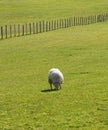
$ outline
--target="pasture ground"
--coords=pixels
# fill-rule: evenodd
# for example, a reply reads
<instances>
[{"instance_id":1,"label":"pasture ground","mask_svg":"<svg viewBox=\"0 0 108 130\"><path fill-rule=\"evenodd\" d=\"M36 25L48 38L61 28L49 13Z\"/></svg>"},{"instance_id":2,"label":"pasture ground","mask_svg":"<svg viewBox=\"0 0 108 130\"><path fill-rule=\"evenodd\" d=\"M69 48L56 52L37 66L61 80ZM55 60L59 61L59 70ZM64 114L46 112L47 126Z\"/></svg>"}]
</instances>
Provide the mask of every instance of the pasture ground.
<instances>
[{"instance_id":1,"label":"pasture ground","mask_svg":"<svg viewBox=\"0 0 108 130\"><path fill-rule=\"evenodd\" d=\"M104 22L106 23L101 23L84 26L79 26L45 33L41 34L9 39L0 41L0 130L51 130L73 130L77 129L84 130L84 129L89 130L107 130L108 124L108 22ZM61 90L48 92L49 86L47 82L47 76L48 70L53 67L59 67L64 74L65 80Z\"/></svg>"},{"instance_id":2,"label":"pasture ground","mask_svg":"<svg viewBox=\"0 0 108 130\"><path fill-rule=\"evenodd\" d=\"M45 20L54 20L62 18L66 18L76 16L89 16L97 14L104 13L108 11L108 0L71 0L65 1L67 0L38 0L40 1L34 0L13 0L0 0L0 26L13 24L17 24L21 23L22 24L31 22L35 22Z\"/></svg>"},{"instance_id":3,"label":"pasture ground","mask_svg":"<svg viewBox=\"0 0 108 130\"><path fill-rule=\"evenodd\" d=\"M108 126L108 22L103 22L105 23L101 23L84 26L79 26L35 35L13 38L5 40L0 40L0 130L107 130ZM22 0L0 0L0 26L8 25L13 24L35 22L43 20L54 20L67 17L76 16L86 16L103 13L107 12L108 8L108 0L67 0L69 1L63 0ZM61 68L59 69L64 73L65 81L63 85L61 90L57 91L49 91L49 85L47 82L47 78L48 70L53 67Z\"/></svg>"}]
</instances>

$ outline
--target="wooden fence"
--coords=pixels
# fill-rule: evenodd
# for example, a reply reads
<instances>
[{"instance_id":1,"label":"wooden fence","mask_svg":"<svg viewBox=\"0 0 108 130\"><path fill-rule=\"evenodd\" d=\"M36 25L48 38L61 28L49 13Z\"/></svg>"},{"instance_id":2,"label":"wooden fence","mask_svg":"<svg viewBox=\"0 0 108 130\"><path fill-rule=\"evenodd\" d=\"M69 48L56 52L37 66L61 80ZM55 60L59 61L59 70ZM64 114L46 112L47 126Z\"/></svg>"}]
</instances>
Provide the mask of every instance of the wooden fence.
<instances>
[{"instance_id":1,"label":"wooden fence","mask_svg":"<svg viewBox=\"0 0 108 130\"><path fill-rule=\"evenodd\" d=\"M15 25L17 24L12 25L8 25L2 26L0 28L0 38L1 40L14 37L18 37L28 35L41 33L55 30L59 29L66 28L73 26L86 25L100 22L104 22L104 21L108 20L108 13L104 13L106 14L101 14L92 16L84 17L74 17L66 18L57 20L43 21L45 20L34 23L24 24L20 25L22 24Z\"/></svg>"}]
</instances>

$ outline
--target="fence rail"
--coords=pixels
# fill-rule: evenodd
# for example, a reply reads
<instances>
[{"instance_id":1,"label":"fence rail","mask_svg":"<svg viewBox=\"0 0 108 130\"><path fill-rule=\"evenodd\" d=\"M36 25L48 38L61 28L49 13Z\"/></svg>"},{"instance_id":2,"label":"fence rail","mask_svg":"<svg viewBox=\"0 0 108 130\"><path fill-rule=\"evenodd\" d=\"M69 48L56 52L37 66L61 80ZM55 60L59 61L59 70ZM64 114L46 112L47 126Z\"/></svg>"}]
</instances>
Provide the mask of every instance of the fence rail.
<instances>
[{"instance_id":1,"label":"fence rail","mask_svg":"<svg viewBox=\"0 0 108 130\"><path fill-rule=\"evenodd\" d=\"M28 35L41 33L55 30L59 29L66 28L73 26L78 26L83 25L81 26L86 25L100 22L104 22L104 21L108 20L108 13L103 13L105 14L100 14L92 16L84 17L72 17L56 20L44 21L44 20L34 23L23 24L21 25L22 24L15 25L17 24L12 25L8 25L2 26L0 28L0 38L1 40L14 37L18 37Z\"/></svg>"}]
</instances>

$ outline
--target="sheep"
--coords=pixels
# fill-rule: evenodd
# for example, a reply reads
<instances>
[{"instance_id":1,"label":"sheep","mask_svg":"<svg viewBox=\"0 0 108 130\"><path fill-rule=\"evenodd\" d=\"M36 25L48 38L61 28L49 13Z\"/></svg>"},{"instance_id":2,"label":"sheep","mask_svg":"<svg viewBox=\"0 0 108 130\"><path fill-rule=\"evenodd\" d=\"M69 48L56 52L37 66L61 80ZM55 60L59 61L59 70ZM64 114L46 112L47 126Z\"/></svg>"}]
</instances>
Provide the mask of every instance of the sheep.
<instances>
[{"instance_id":1,"label":"sheep","mask_svg":"<svg viewBox=\"0 0 108 130\"><path fill-rule=\"evenodd\" d=\"M54 85L56 90L58 90L59 86L61 90L61 84L63 83L64 79L64 77L62 73L59 69L55 68L53 68L49 70L48 77L48 81L50 85L51 91L52 89L52 83Z\"/></svg>"}]
</instances>

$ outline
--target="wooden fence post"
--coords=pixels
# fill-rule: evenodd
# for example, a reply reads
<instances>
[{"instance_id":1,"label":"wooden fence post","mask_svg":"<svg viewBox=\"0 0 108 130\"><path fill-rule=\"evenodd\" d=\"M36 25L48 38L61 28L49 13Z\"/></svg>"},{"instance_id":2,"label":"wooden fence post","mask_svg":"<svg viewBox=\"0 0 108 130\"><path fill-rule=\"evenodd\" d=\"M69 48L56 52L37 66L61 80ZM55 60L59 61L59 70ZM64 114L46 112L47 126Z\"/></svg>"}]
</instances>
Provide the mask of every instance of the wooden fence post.
<instances>
[{"instance_id":1,"label":"wooden fence post","mask_svg":"<svg viewBox=\"0 0 108 130\"><path fill-rule=\"evenodd\" d=\"M97 15L97 22L102 22L102 15Z\"/></svg>"},{"instance_id":2,"label":"wooden fence post","mask_svg":"<svg viewBox=\"0 0 108 130\"><path fill-rule=\"evenodd\" d=\"M64 27L65 29L67 24L66 23L66 19L64 19Z\"/></svg>"},{"instance_id":3,"label":"wooden fence post","mask_svg":"<svg viewBox=\"0 0 108 130\"><path fill-rule=\"evenodd\" d=\"M80 19L78 15L78 27L80 24Z\"/></svg>"},{"instance_id":4,"label":"wooden fence post","mask_svg":"<svg viewBox=\"0 0 108 130\"><path fill-rule=\"evenodd\" d=\"M56 19L56 31L58 28L58 24Z\"/></svg>"},{"instance_id":5,"label":"wooden fence post","mask_svg":"<svg viewBox=\"0 0 108 130\"><path fill-rule=\"evenodd\" d=\"M64 19L64 28L66 28L66 19Z\"/></svg>"},{"instance_id":6,"label":"wooden fence post","mask_svg":"<svg viewBox=\"0 0 108 130\"><path fill-rule=\"evenodd\" d=\"M92 23L95 23L95 16L92 16Z\"/></svg>"},{"instance_id":7,"label":"wooden fence post","mask_svg":"<svg viewBox=\"0 0 108 130\"><path fill-rule=\"evenodd\" d=\"M22 25L22 36L24 36L24 25Z\"/></svg>"},{"instance_id":8,"label":"wooden fence post","mask_svg":"<svg viewBox=\"0 0 108 130\"><path fill-rule=\"evenodd\" d=\"M106 13L106 20L108 20L108 13Z\"/></svg>"},{"instance_id":9,"label":"wooden fence post","mask_svg":"<svg viewBox=\"0 0 108 130\"><path fill-rule=\"evenodd\" d=\"M108 19L107 12L106 14L106 21Z\"/></svg>"},{"instance_id":10,"label":"wooden fence post","mask_svg":"<svg viewBox=\"0 0 108 130\"><path fill-rule=\"evenodd\" d=\"M70 18L68 18L68 27L70 27Z\"/></svg>"},{"instance_id":11,"label":"wooden fence post","mask_svg":"<svg viewBox=\"0 0 108 130\"><path fill-rule=\"evenodd\" d=\"M88 25L88 17L86 15L86 25Z\"/></svg>"},{"instance_id":12,"label":"wooden fence post","mask_svg":"<svg viewBox=\"0 0 108 130\"><path fill-rule=\"evenodd\" d=\"M66 26L68 29L68 17L66 20L67 25L66 23Z\"/></svg>"},{"instance_id":13,"label":"wooden fence post","mask_svg":"<svg viewBox=\"0 0 108 130\"><path fill-rule=\"evenodd\" d=\"M79 20L77 16L76 19L76 24L78 27L79 22L78 24L79 21L77 20Z\"/></svg>"},{"instance_id":14,"label":"wooden fence post","mask_svg":"<svg viewBox=\"0 0 108 130\"><path fill-rule=\"evenodd\" d=\"M108 13L106 13L106 20L108 20Z\"/></svg>"},{"instance_id":15,"label":"wooden fence post","mask_svg":"<svg viewBox=\"0 0 108 130\"><path fill-rule=\"evenodd\" d=\"M76 21L75 26L77 26L77 18L76 16Z\"/></svg>"},{"instance_id":16,"label":"wooden fence post","mask_svg":"<svg viewBox=\"0 0 108 130\"><path fill-rule=\"evenodd\" d=\"M50 23L51 32L53 29L53 22L52 21L54 20L51 20Z\"/></svg>"},{"instance_id":17,"label":"wooden fence post","mask_svg":"<svg viewBox=\"0 0 108 130\"><path fill-rule=\"evenodd\" d=\"M86 15L86 26L88 23L88 17Z\"/></svg>"},{"instance_id":18,"label":"wooden fence post","mask_svg":"<svg viewBox=\"0 0 108 130\"><path fill-rule=\"evenodd\" d=\"M25 27L26 33L27 36L28 32L27 22L25 26L27 27Z\"/></svg>"},{"instance_id":19,"label":"wooden fence post","mask_svg":"<svg viewBox=\"0 0 108 130\"><path fill-rule=\"evenodd\" d=\"M53 30L57 29L56 28L56 21L54 19L53 24Z\"/></svg>"},{"instance_id":20,"label":"wooden fence post","mask_svg":"<svg viewBox=\"0 0 108 130\"><path fill-rule=\"evenodd\" d=\"M88 15L87 20L87 24L90 24L90 17Z\"/></svg>"},{"instance_id":21,"label":"wooden fence post","mask_svg":"<svg viewBox=\"0 0 108 130\"><path fill-rule=\"evenodd\" d=\"M73 26L73 17L71 17L71 26Z\"/></svg>"},{"instance_id":22,"label":"wooden fence post","mask_svg":"<svg viewBox=\"0 0 108 130\"><path fill-rule=\"evenodd\" d=\"M36 23L36 34L38 34L38 23Z\"/></svg>"},{"instance_id":23,"label":"wooden fence post","mask_svg":"<svg viewBox=\"0 0 108 130\"><path fill-rule=\"evenodd\" d=\"M77 17L75 17L75 26L77 26Z\"/></svg>"},{"instance_id":24,"label":"wooden fence post","mask_svg":"<svg viewBox=\"0 0 108 130\"><path fill-rule=\"evenodd\" d=\"M86 17L83 17L83 25L87 24L86 23Z\"/></svg>"},{"instance_id":25,"label":"wooden fence post","mask_svg":"<svg viewBox=\"0 0 108 130\"><path fill-rule=\"evenodd\" d=\"M55 24L53 19L52 24L52 30L54 30L54 24Z\"/></svg>"},{"instance_id":26,"label":"wooden fence post","mask_svg":"<svg viewBox=\"0 0 108 130\"><path fill-rule=\"evenodd\" d=\"M44 21L44 20L42 21L43 33L45 30L44 31L45 27L44 24L45 26Z\"/></svg>"},{"instance_id":27,"label":"wooden fence post","mask_svg":"<svg viewBox=\"0 0 108 130\"><path fill-rule=\"evenodd\" d=\"M50 31L50 25L48 20L48 31Z\"/></svg>"},{"instance_id":28,"label":"wooden fence post","mask_svg":"<svg viewBox=\"0 0 108 130\"><path fill-rule=\"evenodd\" d=\"M57 19L57 29L59 29L59 23Z\"/></svg>"},{"instance_id":29,"label":"wooden fence post","mask_svg":"<svg viewBox=\"0 0 108 130\"><path fill-rule=\"evenodd\" d=\"M94 18L94 23L97 23L98 22L97 15L95 15Z\"/></svg>"},{"instance_id":30,"label":"wooden fence post","mask_svg":"<svg viewBox=\"0 0 108 130\"><path fill-rule=\"evenodd\" d=\"M62 18L61 23L61 28L64 28L64 20Z\"/></svg>"},{"instance_id":31,"label":"wooden fence post","mask_svg":"<svg viewBox=\"0 0 108 130\"><path fill-rule=\"evenodd\" d=\"M39 33L41 33L41 20L39 23Z\"/></svg>"},{"instance_id":32,"label":"wooden fence post","mask_svg":"<svg viewBox=\"0 0 108 130\"><path fill-rule=\"evenodd\" d=\"M32 32L31 27L31 23L29 23L29 28L30 36Z\"/></svg>"},{"instance_id":33,"label":"wooden fence post","mask_svg":"<svg viewBox=\"0 0 108 130\"><path fill-rule=\"evenodd\" d=\"M61 30L61 20L60 18L59 23L60 23L59 27Z\"/></svg>"},{"instance_id":34,"label":"wooden fence post","mask_svg":"<svg viewBox=\"0 0 108 130\"><path fill-rule=\"evenodd\" d=\"M77 27L79 24L79 17L77 17Z\"/></svg>"},{"instance_id":35,"label":"wooden fence post","mask_svg":"<svg viewBox=\"0 0 108 130\"><path fill-rule=\"evenodd\" d=\"M56 30L56 20L54 20L54 30Z\"/></svg>"},{"instance_id":36,"label":"wooden fence post","mask_svg":"<svg viewBox=\"0 0 108 130\"><path fill-rule=\"evenodd\" d=\"M18 38L20 35L20 24L18 24Z\"/></svg>"},{"instance_id":37,"label":"wooden fence post","mask_svg":"<svg viewBox=\"0 0 108 130\"><path fill-rule=\"evenodd\" d=\"M82 25L82 17L80 17L80 25Z\"/></svg>"},{"instance_id":38,"label":"wooden fence post","mask_svg":"<svg viewBox=\"0 0 108 130\"><path fill-rule=\"evenodd\" d=\"M92 23L95 23L96 22L95 17L96 16L92 16Z\"/></svg>"},{"instance_id":39,"label":"wooden fence post","mask_svg":"<svg viewBox=\"0 0 108 130\"><path fill-rule=\"evenodd\" d=\"M106 21L106 14L104 14L104 21Z\"/></svg>"},{"instance_id":40,"label":"wooden fence post","mask_svg":"<svg viewBox=\"0 0 108 130\"><path fill-rule=\"evenodd\" d=\"M80 17L78 17L78 25L82 25L80 23Z\"/></svg>"},{"instance_id":41,"label":"wooden fence post","mask_svg":"<svg viewBox=\"0 0 108 130\"><path fill-rule=\"evenodd\" d=\"M68 18L66 18L66 28L68 28Z\"/></svg>"},{"instance_id":42,"label":"wooden fence post","mask_svg":"<svg viewBox=\"0 0 108 130\"><path fill-rule=\"evenodd\" d=\"M33 34L35 34L35 24L33 22Z\"/></svg>"},{"instance_id":43,"label":"wooden fence post","mask_svg":"<svg viewBox=\"0 0 108 130\"><path fill-rule=\"evenodd\" d=\"M81 21L80 17L78 17L79 21L79 25L81 25Z\"/></svg>"},{"instance_id":44,"label":"wooden fence post","mask_svg":"<svg viewBox=\"0 0 108 130\"><path fill-rule=\"evenodd\" d=\"M82 25L84 25L84 17L82 17Z\"/></svg>"},{"instance_id":45,"label":"wooden fence post","mask_svg":"<svg viewBox=\"0 0 108 130\"><path fill-rule=\"evenodd\" d=\"M5 32L6 38L7 40L7 36L8 32L7 34L8 29L7 31L7 25L5 25Z\"/></svg>"},{"instance_id":46,"label":"wooden fence post","mask_svg":"<svg viewBox=\"0 0 108 130\"><path fill-rule=\"evenodd\" d=\"M62 19L62 28L64 28L64 19Z\"/></svg>"},{"instance_id":47,"label":"wooden fence post","mask_svg":"<svg viewBox=\"0 0 108 130\"><path fill-rule=\"evenodd\" d=\"M75 26L75 17L73 17L73 26Z\"/></svg>"},{"instance_id":48,"label":"wooden fence post","mask_svg":"<svg viewBox=\"0 0 108 130\"><path fill-rule=\"evenodd\" d=\"M3 27L1 25L1 39L3 39Z\"/></svg>"},{"instance_id":49,"label":"wooden fence post","mask_svg":"<svg viewBox=\"0 0 108 130\"><path fill-rule=\"evenodd\" d=\"M86 17L84 17L83 24L84 25L86 25Z\"/></svg>"},{"instance_id":50,"label":"wooden fence post","mask_svg":"<svg viewBox=\"0 0 108 130\"><path fill-rule=\"evenodd\" d=\"M72 21L71 23L71 16L69 19L69 27L73 26L71 25Z\"/></svg>"},{"instance_id":51,"label":"wooden fence post","mask_svg":"<svg viewBox=\"0 0 108 130\"><path fill-rule=\"evenodd\" d=\"M48 21L46 21L46 33L48 30Z\"/></svg>"},{"instance_id":52,"label":"wooden fence post","mask_svg":"<svg viewBox=\"0 0 108 130\"><path fill-rule=\"evenodd\" d=\"M105 15L101 14L101 22L104 22L104 16Z\"/></svg>"},{"instance_id":53,"label":"wooden fence post","mask_svg":"<svg viewBox=\"0 0 108 130\"><path fill-rule=\"evenodd\" d=\"M71 17L71 26L73 26L73 17Z\"/></svg>"},{"instance_id":54,"label":"wooden fence post","mask_svg":"<svg viewBox=\"0 0 108 130\"><path fill-rule=\"evenodd\" d=\"M16 37L16 25L14 23L14 37Z\"/></svg>"},{"instance_id":55,"label":"wooden fence post","mask_svg":"<svg viewBox=\"0 0 108 130\"><path fill-rule=\"evenodd\" d=\"M42 21L42 32L46 31L45 30L45 23L43 19Z\"/></svg>"},{"instance_id":56,"label":"wooden fence post","mask_svg":"<svg viewBox=\"0 0 108 130\"><path fill-rule=\"evenodd\" d=\"M97 15L97 22L100 22L100 15Z\"/></svg>"},{"instance_id":57,"label":"wooden fence post","mask_svg":"<svg viewBox=\"0 0 108 130\"><path fill-rule=\"evenodd\" d=\"M49 31L51 31L51 22L49 20Z\"/></svg>"},{"instance_id":58,"label":"wooden fence post","mask_svg":"<svg viewBox=\"0 0 108 130\"><path fill-rule=\"evenodd\" d=\"M102 15L103 19L103 23L105 20L105 14Z\"/></svg>"},{"instance_id":59,"label":"wooden fence post","mask_svg":"<svg viewBox=\"0 0 108 130\"><path fill-rule=\"evenodd\" d=\"M99 15L97 15L97 24L99 21Z\"/></svg>"},{"instance_id":60,"label":"wooden fence post","mask_svg":"<svg viewBox=\"0 0 108 130\"><path fill-rule=\"evenodd\" d=\"M10 38L12 38L12 25L10 25Z\"/></svg>"},{"instance_id":61,"label":"wooden fence post","mask_svg":"<svg viewBox=\"0 0 108 130\"><path fill-rule=\"evenodd\" d=\"M60 19L60 30L62 27L62 19Z\"/></svg>"},{"instance_id":62,"label":"wooden fence post","mask_svg":"<svg viewBox=\"0 0 108 130\"><path fill-rule=\"evenodd\" d=\"M94 23L93 22L92 16L90 16L90 24Z\"/></svg>"},{"instance_id":63,"label":"wooden fence post","mask_svg":"<svg viewBox=\"0 0 108 130\"><path fill-rule=\"evenodd\" d=\"M48 20L48 31L50 31L50 22Z\"/></svg>"}]
</instances>

